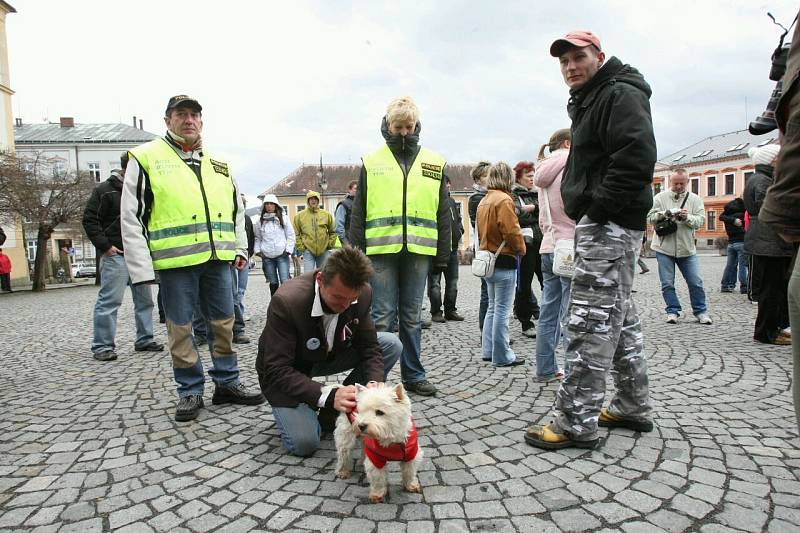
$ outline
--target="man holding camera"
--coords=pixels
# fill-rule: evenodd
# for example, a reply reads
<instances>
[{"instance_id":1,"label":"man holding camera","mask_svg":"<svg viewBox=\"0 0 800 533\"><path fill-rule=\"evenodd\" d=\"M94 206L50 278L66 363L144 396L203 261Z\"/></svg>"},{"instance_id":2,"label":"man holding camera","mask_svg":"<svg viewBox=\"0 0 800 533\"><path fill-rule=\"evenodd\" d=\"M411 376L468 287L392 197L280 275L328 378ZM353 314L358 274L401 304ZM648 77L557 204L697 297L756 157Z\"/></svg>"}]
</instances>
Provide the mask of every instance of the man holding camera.
<instances>
[{"instance_id":1,"label":"man holding camera","mask_svg":"<svg viewBox=\"0 0 800 533\"><path fill-rule=\"evenodd\" d=\"M709 325L713 323L707 312L706 296L699 272L699 260L696 253L694 233L705 224L705 214L703 201L699 196L687 190L688 178L686 169L678 168L669 176L669 189L658 193L653 200L653 206L647 217L648 222L656 227L651 247L656 253L663 297L666 305L667 323L676 324L683 310L675 289L675 266L679 268L688 285L693 313L699 323Z\"/></svg>"}]
</instances>

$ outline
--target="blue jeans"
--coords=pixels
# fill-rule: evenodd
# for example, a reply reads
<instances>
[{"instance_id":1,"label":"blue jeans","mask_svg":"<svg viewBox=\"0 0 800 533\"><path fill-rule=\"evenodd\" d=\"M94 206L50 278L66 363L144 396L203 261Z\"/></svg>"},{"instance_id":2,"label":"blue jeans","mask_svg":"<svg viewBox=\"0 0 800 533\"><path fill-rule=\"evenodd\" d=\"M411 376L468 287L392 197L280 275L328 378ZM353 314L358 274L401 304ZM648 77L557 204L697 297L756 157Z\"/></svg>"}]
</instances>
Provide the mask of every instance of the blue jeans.
<instances>
[{"instance_id":1,"label":"blue jeans","mask_svg":"<svg viewBox=\"0 0 800 533\"><path fill-rule=\"evenodd\" d=\"M234 312L231 267L226 261L210 261L198 265L159 271L167 324L168 338L175 380L178 385L178 396L203 395L205 379L202 362L192 336L192 320L196 306L211 328L208 334L213 366L207 371L216 385L235 385L240 380L237 356L232 347Z\"/></svg>"},{"instance_id":2,"label":"blue jeans","mask_svg":"<svg viewBox=\"0 0 800 533\"><path fill-rule=\"evenodd\" d=\"M736 287L737 269L740 289L741 293L746 293L748 289L748 263L747 256L744 251L744 242L730 242L727 248L727 260L720 287L724 290L732 290Z\"/></svg>"},{"instance_id":3,"label":"blue jeans","mask_svg":"<svg viewBox=\"0 0 800 533\"><path fill-rule=\"evenodd\" d=\"M493 366L505 366L514 362L516 357L509 344L509 321L515 293L516 270L497 268L491 277L485 278L487 286L488 306L482 333L482 358L486 361L492 361Z\"/></svg>"},{"instance_id":4,"label":"blue jeans","mask_svg":"<svg viewBox=\"0 0 800 533\"><path fill-rule=\"evenodd\" d=\"M243 270L239 271L234 268L237 278L238 283L236 288L237 288L235 304L238 314L242 319L242 329L244 329L244 324L245 308L244 301L249 279L250 267L250 262L248 259L248 263Z\"/></svg>"},{"instance_id":5,"label":"blue jeans","mask_svg":"<svg viewBox=\"0 0 800 533\"><path fill-rule=\"evenodd\" d=\"M289 279L289 265L290 259L288 254L284 254L275 258L262 258L262 269L266 279L270 285L284 284Z\"/></svg>"},{"instance_id":6,"label":"blue jeans","mask_svg":"<svg viewBox=\"0 0 800 533\"><path fill-rule=\"evenodd\" d=\"M131 283L123 254L112 256L102 256L100 263L101 285L94 308L93 319L93 338L91 346L91 352L96 353L115 349L115 338L118 309L123 300L125 288ZM153 341L153 322L152 315L154 304L152 298L150 285L139 285L131 287L134 308L136 329L135 347L142 347Z\"/></svg>"},{"instance_id":7,"label":"blue jeans","mask_svg":"<svg viewBox=\"0 0 800 533\"><path fill-rule=\"evenodd\" d=\"M316 410L304 402L295 407L271 407L284 446L291 454L304 457L312 455L319 446L321 432ZM315 364L311 370L312 377L330 375L353 369L350 375L345 379L343 384L363 383L362 370L360 366L360 355L354 349L337 355L331 361ZM397 336L391 333L377 332L378 343L384 358L384 381L400 356L403 348Z\"/></svg>"},{"instance_id":8,"label":"blue jeans","mask_svg":"<svg viewBox=\"0 0 800 533\"><path fill-rule=\"evenodd\" d=\"M330 251L328 249L319 255L315 255L306 249L303 253L303 272L305 273L312 272L313 270L321 268Z\"/></svg>"},{"instance_id":9,"label":"blue jeans","mask_svg":"<svg viewBox=\"0 0 800 533\"><path fill-rule=\"evenodd\" d=\"M699 260L696 254L681 258L677 258L658 252L656 254L663 297L666 305L666 314L680 314L682 308L675 289L675 266L677 265L686 281L688 286L691 304L695 316L707 312L706 298L702 280L699 274Z\"/></svg>"},{"instance_id":10,"label":"blue jeans","mask_svg":"<svg viewBox=\"0 0 800 533\"><path fill-rule=\"evenodd\" d=\"M240 298L243 298L247 283L248 270L239 271L232 265L230 265L231 277L232 298L234 305L234 313L233 336L243 335L245 331L244 314L244 306L240 304ZM192 326L195 337L201 339L208 340L209 349L213 348L213 329L210 333L198 300L194 313ZM244 279L244 289L241 288L241 280Z\"/></svg>"},{"instance_id":11,"label":"blue jeans","mask_svg":"<svg viewBox=\"0 0 800 533\"><path fill-rule=\"evenodd\" d=\"M395 254L382 254L369 256L375 271L370 278L373 294L371 313L378 332L390 332L399 319L399 337L403 347L401 358L401 378L404 383L419 383L427 378L420 359L421 332L420 315L423 297L431 260L431 256L416 254L404 250Z\"/></svg>"},{"instance_id":12,"label":"blue jeans","mask_svg":"<svg viewBox=\"0 0 800 533\"><path fill-rule=\"evenodd\" d=\"M458 281L459 271L458 254L457 250L453 250L450 255L446 270L444 271L445 285L444 310L445 314L451 313L456 311L456 304L458 289ZM431 314L442 313L441 278L442 274L430 272L428 278L428 295L430 303L430 310Z\"/></svg>"},{"instance_id":13,"label":"blue jeans","mask_svg":"<svg viewBox=\"0 0 800 533\"><path fill-rule=\"evenodd\" d=\"M568 307L571 283L571 279L552 273L554 253L541 254L541 260L544 284L542 292L541 305L536 345L536 371L537 377L546 378L554 376L558 369L555 352L559 339L563 342L565 353L567 344L566 329L562 338L562 324L565 319ZM565 368L566 373L569 368Z\"/></svg>"}]
</instances>

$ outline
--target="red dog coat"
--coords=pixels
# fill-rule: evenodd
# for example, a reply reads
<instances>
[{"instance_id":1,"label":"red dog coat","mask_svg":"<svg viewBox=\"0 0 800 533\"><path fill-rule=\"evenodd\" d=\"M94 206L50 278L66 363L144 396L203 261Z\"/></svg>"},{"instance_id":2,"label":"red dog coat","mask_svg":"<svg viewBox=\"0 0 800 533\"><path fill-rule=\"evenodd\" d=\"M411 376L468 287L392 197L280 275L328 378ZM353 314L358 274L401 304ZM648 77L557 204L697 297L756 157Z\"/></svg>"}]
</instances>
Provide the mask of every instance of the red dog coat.
<instances>
[{"instance_id":1,"label":"red dog coat","mask_svg":"<svg viewBox=\"0 0 800 533\"><path fill-rule=\"evenodd\" d=\"M363 437L365 453L375 467L381 469L386 465L387 461L397 461L408 462L414 459L419 452L419 448L417 430L413 418L411 420L411 429L408 434L404 443L393 443L386 446L381 446L376 439L366 436ZM354 421L354 414L358 408L347 414L348 418L352 424Z\"/></svg>"}]
</instances>

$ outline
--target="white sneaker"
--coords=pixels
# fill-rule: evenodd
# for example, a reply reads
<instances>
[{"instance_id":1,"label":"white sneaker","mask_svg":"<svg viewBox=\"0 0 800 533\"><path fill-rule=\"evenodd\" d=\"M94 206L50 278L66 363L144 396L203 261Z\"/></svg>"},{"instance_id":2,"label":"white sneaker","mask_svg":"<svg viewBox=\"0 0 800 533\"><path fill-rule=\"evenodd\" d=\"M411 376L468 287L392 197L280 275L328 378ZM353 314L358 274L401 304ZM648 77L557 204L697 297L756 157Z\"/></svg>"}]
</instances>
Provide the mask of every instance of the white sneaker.
<instances>
[{"instance_id":1,"label":"white sneaker","mask_svg":"<svg viewBox=\"0 0 800 533\"><path fill-rule=\"evenodd\" d=\"M713 324L712 320L711 319L708 315L707 313L701 313L696 316L696 317L699 323L702 324L709 325Z\"/></svg>"},{"instance_id":2,"label":"white sneaker","mask_svg":"<svg viewBox=\"0 0 800 533\"><path fill-rule=\"evenodd\" d=\"M678 320L679 315L674 313L669 313L671 314L667 314L666 322L670 324L676 324Z\"/></svg>"}]
</instances>

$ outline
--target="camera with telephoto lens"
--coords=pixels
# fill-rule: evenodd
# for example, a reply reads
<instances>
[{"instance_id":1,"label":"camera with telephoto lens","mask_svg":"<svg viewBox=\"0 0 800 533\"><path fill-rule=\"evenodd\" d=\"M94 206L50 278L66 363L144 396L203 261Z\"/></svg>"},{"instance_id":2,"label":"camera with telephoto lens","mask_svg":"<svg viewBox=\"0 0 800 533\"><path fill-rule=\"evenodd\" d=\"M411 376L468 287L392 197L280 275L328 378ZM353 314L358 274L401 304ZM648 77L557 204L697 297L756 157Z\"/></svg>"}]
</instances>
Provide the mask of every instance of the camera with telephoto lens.
<instances>
[{"instance_id":1,"label":"camera with telephoto lens","mask_svg":"<svg viewBox=\"0 0 800 533\"><path fill-rule=\"evenodd\" d=\"M777 128L777 123L775 117L775 113L780 98L782 94L782 79L786 69L789 51L791 43L784 43L784 39L789 30L776 21L774 17L769 13L767 13L774 23L784 29L778 44L771 57L771 67L769 75L769 79L777 82L768 102L766 108L762 114L749 124L749 132L754 135L762 135L771 132ZM795 20L790 27L794 24Z\"/></svg>"}]
</instances>

